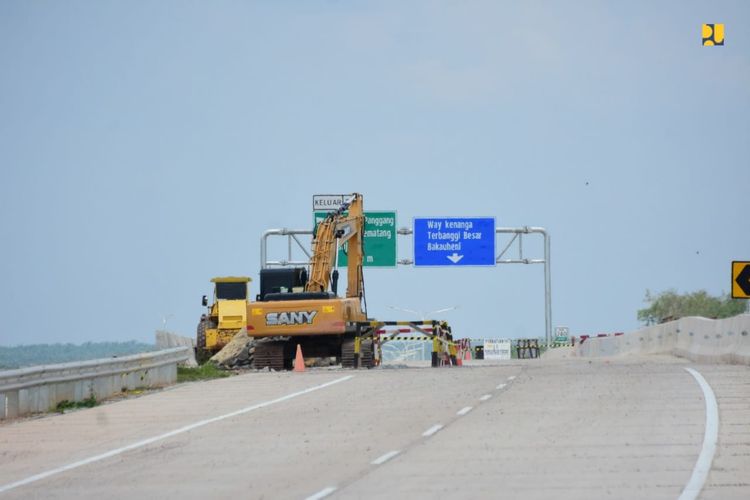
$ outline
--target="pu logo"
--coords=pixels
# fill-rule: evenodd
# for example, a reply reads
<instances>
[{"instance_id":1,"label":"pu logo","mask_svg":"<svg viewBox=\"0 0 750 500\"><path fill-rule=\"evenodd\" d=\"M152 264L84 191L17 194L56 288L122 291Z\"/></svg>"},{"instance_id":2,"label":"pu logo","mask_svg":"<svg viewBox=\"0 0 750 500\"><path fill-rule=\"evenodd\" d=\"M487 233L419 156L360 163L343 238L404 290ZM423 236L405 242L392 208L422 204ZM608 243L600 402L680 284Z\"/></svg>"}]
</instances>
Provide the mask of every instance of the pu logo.
<instances>
[{"instance_id":1,"label":"pu logo","mask_svg":"<svg viewBox=\"0 0 750 500\"><path fill-rule=\"evenodd\" d=\"M702 46L724 46L724 24L702 24Z\"/></svg>"}]
</instances>

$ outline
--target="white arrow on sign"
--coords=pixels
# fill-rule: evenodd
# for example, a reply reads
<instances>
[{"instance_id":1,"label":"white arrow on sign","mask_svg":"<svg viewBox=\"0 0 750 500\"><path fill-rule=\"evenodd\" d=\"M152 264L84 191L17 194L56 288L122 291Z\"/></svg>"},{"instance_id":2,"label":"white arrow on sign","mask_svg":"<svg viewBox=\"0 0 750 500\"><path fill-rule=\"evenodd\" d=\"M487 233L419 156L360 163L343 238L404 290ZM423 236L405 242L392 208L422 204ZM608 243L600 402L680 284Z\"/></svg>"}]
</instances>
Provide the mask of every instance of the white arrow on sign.
<instances>
[{"instance_id":1,"label":"white arrow on sign","mask_svg":"<svg viewBox=\"0 0 750 500\"><path fill-rule=\"evenodd\" d=\"M447 256L448 259L450 260L455 264L459 262L463 257L463 255L458 255L458 254L454 252L452 255Z\"/></svg>"}]
</instances>

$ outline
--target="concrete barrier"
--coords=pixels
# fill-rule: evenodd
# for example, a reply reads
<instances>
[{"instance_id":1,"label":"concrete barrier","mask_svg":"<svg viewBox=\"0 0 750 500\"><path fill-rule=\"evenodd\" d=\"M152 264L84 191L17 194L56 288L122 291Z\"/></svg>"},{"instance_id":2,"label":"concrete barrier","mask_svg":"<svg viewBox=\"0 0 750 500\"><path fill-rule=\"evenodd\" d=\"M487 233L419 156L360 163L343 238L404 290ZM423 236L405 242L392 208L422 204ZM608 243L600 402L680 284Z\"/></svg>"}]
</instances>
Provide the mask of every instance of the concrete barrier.
<instances>
[{"instance_id":1,"label":"concrete barrier","mask_svg":"<svg viewBox=\"0 0 750 500\"><path fill-rule=\"evenodd\" d=\"M698 317L688 317L667 323L646 327L624 335L590 338L575 347L577 355L583 357L613 356L627 354L670 354L705 363L726 363L750 365L750 314L743 314L730 318L715 320Z\"/></svg>"},{"instance_id":2,"label":"concrete barrier","mask_svg":"<svg viewBox=\"0 0 750 500\"><path fill-rule=\"evenodd\" d=\"M183 362L184 366L193 367L197 367L198 365L195 356L195 343L194 339L163 330L157 330L155 333L155 342L158 349L165 349L184 346L190 348L190 353L188 359Z\"/></svg>"},{"instance_id":3,"label":"concrete barrier","mask_svg":"<svg viewBox=\"0 0 750 500\"><path fill-rule=\"evenodd\" d=\"M98 400L106 398L126 390L157 387L175 383L177 375L177 364L188 359L191 350L185 346L171 349L122 357L33 367L4 371L0 371L0 419L12 418L36 412L45 412L56 407L57 403L67 400L73 402L82 401L93 396Z\"/></svg>"}]
</instances>

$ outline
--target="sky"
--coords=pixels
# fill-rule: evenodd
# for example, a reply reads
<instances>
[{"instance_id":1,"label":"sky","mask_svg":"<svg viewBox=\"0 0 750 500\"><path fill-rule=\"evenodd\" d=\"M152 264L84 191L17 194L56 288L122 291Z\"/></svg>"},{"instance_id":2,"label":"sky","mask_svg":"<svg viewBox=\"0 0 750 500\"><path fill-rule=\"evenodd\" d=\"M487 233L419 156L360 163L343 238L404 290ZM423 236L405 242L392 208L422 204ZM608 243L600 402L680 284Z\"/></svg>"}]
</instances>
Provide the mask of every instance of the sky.
<instances>
[{"instance_id":1,"label":"sky","mask_svg":"<svg viewBox=\"0 0 750 500\"><path fill-rule=\"evenodd\" d=\"M729 292L731 260L750 260L748 192L750 185L750 3L743 1L586 2L292 1L67 1L5 0L0 7L0 345L111 340L152 342L158 327L193 337L212 276L248 275L257 294L261 234L269 228L311 227L313 194L362 192L366 210L396 210L400 228L421 216L492 216L503 227L539 226L551 234L552 326L568 326L572 334L636 330L646 290ZM380 319L417 319L392 307L422 311L454 308L439 315L451 323L455 337L518 338L544 336L544 282L542 265L501 265L493 267L364 269L369 317ZM701 24L726 23L724 47L701 47ZM524 241L525 257L543 258L542 238L529 235ZM398 258L412 258L412 239L398 239ZM284 257L285 242L277 242L268 257Z\"/></svg>"}]
</instances>

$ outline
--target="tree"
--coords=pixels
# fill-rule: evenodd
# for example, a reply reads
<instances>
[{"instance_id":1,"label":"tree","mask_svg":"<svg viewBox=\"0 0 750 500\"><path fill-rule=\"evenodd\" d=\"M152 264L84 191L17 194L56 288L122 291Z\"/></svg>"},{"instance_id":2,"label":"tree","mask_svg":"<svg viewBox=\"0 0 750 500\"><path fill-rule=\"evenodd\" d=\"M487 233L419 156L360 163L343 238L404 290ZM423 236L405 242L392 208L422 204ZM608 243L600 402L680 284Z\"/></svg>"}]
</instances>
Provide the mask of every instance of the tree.
<instances>
[{"instance_id":1,"label":"tree","mask_svg":"<svg viewBox=\"0 0 750 500\"><path fill-rule=\"evenodd\" d=\"M654 295L647 289L644 301L650 306L638 311L638 320L643 322L647 325L655 324L688 316L700 316L715 319L730 317L747 312L747 301L739 299L732 299L728 294L720 297L713 297L704 290L700 290L692 293L678 294L676 290L672 289Z\"/></svg>"}]
</instances>

